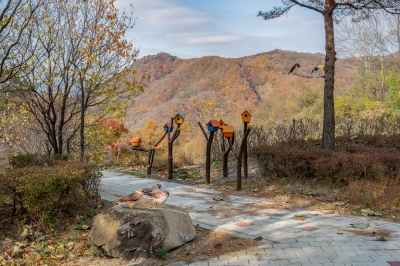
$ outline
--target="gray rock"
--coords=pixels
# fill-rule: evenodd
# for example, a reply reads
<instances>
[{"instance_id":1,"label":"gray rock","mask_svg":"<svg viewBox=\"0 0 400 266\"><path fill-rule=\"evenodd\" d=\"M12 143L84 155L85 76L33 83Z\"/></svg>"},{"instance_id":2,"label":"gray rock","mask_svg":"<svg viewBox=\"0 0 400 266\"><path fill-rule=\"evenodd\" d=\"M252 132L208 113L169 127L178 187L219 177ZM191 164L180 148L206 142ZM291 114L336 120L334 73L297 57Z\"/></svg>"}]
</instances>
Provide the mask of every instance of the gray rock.
<instances>
[{"instance_id":1,"label":"gray rock","mask_svg":"<svg viewBox=\"0 0 400 266\"><path fill-rule=\"evenodd\" d=\"M11 257L16 259L18 258L22 258L24 253L24 249L22 249L22 248L18 246L14 246L11 251Z\"/></svg>"},{"instance_id":2,"label":"gray rock","mask_svg":"<svg viewBox=\"0 0 400 266\"><path fill-rule=\"evenodd\" d=\"M159 205L159 208L152 208L151 200L145 199L135 205L133 212L126 204L122 203L111 208L97 215L94 220L89 236L89 244L94 246L103 251L109 256L122 258L128 260L155 257L155 249L162 248L170 250L180 246L192 240L196 237L196 232L189 215L187 211L180 207L163 204Z\"/></svg>"},{"instance_id":3,"label":"gray rock","mask_svg":"<svg viewBox=\"0 0 400 266\"><path fill-rule=\"evenodd\" d=\"M21 234L21 238L24 239L30 238L33 234L34 232L31 226L24 226Z\"/></svg>"}]
</instances>

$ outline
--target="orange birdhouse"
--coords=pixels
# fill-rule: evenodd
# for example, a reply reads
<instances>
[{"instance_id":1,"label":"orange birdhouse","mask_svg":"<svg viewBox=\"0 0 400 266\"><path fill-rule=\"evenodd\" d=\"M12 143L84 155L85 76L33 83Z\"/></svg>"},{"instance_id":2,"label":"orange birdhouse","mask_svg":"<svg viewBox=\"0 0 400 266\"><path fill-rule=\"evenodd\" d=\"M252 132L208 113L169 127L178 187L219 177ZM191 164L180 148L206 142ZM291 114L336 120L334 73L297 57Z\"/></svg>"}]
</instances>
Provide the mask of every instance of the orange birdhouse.
<instances>
[{"instance_id":1,"label":"orange birdhouse","mask_svg":"<svg viewBox=\"0 0 400 266\"><path fill-rule=\"evenodd\" d=\"M134 137L131 139L131 143L133 147L137 147L140 146L142 139L141 141L140 137Z\"/></svg>"},{"instance_id":2,"label":"orange birdhouse","mask_svg":"<svg viewBox=\"0 0 400 266\"><path fill-rule=\"evenodd\" d=\"M251 119L251 114L246 110L241 114L242 118L242 122L245 123L249 123Z\"/></svg>"},{"instance_id":3,"label":"orange birdhouse","mask_svg":"<svg viewBox=\"0 0 400 266\"><path fill-rule=\"evenodd\" d=\"M223 131L223 136L227 138L229 138L233 137L234 127L232 126L227 125L222 127Z\"/></svg>"}]
</instances>

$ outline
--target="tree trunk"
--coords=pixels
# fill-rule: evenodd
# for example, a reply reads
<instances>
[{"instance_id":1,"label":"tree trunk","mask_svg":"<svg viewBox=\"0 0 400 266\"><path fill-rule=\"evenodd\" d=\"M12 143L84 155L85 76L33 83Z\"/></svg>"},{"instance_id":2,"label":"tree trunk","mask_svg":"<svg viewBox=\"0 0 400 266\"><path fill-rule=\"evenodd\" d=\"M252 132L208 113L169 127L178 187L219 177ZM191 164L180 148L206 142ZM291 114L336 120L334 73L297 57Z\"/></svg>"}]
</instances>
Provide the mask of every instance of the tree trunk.
<instances>
[{"instance_id":1,"label":"tree trunk","mask_svg":"<svg viewBox=\"0 0 400 266\"><path fill-rule=\"evenodd\" d=\"M334 40L334 27L333 20L334 0L326 0L325 5L325 11L332 10L324 14L324 20L326 40L325 74L324 95L324 113L323 130L321 148L324 149L333 150L335 146L334 140L335 132L335 124L334 103L334 99L333 94L334 86L335 66L336 56Z\"/></svg>"},{"instance_id":2,"label":"tree trunk","mask_svg":"<svg viewBox=\"0 0 400 266\"><path fill-rule=\"evenodd\" d=\"M85 124L85 114L84 101L85 97L83 89L83 86L82 89L82 93L81 97L82 97L81 101L81 105L80 124L80 160L82 164L84 161L84 155L85 149L84 144L85 146L84 135L84 131L85 127L84 122Z\"/></svg>"}]
</instances>

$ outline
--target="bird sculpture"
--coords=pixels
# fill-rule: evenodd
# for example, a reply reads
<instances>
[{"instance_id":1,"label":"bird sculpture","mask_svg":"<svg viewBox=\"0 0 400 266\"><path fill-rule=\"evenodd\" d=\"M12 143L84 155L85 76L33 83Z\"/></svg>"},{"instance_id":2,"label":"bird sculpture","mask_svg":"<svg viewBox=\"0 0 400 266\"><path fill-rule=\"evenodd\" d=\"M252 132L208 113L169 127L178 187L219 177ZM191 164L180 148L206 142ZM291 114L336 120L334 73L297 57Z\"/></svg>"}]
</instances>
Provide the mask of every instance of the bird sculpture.
<instances>
[{"instance_id":1,"label":"bird sculpture","mask_svg":"<svg viewBox=\"0 0 400 266\"><path fill-rule=\"evenodd\" d=\"M161 189L162 185L159 183L157 183L157 184L150 188L142 188L144 196L145 195L151 196L150 195L149 193L154 192L155 192Z\"/></svg>"},{"instance_id":2,"label":"bird sculpture","mask_svg":"<svg viewBox=\"0 0 400 266\"><path fill-rule=\"evenodd\" d=\"M166 201L170 194L169 194L168 190L163 190L165 191L158 191L149 193L151 197L154 206L155 204L156 206L157 207L158 207L158 203L162 203L166 202Z\"/></svg>"},{"instance_id":3,"label":"bird sculpture","mask_svg":"<svg viewBox=\"0 0 400 266\"><path fill-rule=\"evenodd\" d=\"M300 67L301 66L297 63L294 65L293 66L287 74L291 74L291 73L295 74L299 71Z\"/></svg>"},{"instance_id":4,"label":"bird sculpture","mask_svg":"<svg viewBox=\"0 0 400 266\"><path fill-rule=\"evenodd\" d=\"M113 201L116 202L125 202L131 209L133 212L133 207L139 202L142 200L143 196L143 189L140 189L118 200Z\"/></svg>"},{"instance_id":5,"label":"bird sculpture","mask_svg":"<svg viewBox=\"0 0 400 266\"><path fill-rule=\"evenodd\" d=\"M319 68L317 65L316 68L315 66L311 72L312 77L315 78L319 76L320 70L319 72Z\"/></svg>"}]
</instances>

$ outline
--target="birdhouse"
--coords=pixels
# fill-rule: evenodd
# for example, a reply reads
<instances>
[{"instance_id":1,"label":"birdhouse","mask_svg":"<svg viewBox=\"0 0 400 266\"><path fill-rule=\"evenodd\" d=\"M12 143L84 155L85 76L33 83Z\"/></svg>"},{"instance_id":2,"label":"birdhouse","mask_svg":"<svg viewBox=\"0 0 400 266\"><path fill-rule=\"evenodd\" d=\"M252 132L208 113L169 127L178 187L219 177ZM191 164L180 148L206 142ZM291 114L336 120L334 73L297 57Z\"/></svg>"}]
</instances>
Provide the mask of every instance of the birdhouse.
<instances>
[{"instance_id":1,"label":"birdhouse","mask_svg":"<svg viewBox=\"0 0 400 266\"><path fill-rule=\"evenodd\" d=\"M251 114L246 110L241 114L242 118L242 122L245 123L249 123L251 119Z\"/></svg>"},{"instance_id":2,"label":"birdhouse","mask_svg":"<svg viewBox=\"0 0 400 266\"><path fill-rule=\"evenodd\" d=\"M234 128L233 126L225 125L227 126L223 126L223 136L227 138L229 138L233 137Z\"/></svg>"},{"instance_id":3,"label":"birdhouse","mask_svg":"<svg viewBox=\"0 0 400 266\"><path fill-rule=\"evenodd\" d=\"M207 127L208 131L213 132L217 132L219 128L220 125L218 121L216 120L211 120L207 123Z\"/></svg>"},{"instance_id":4,"label":"birdhouse","mask_svg":"<svg viewBox=\"0 0 400 266\"><path fill-rule=\"evenodd\" d=\"M183 114L179 113L174 117L174 122L177 124L182 124L184 122L185 116Z\"/></svg>"},{"instance_id":5,"label":"birdhouse","mask_svg":"<svg viewBox=\"0 0 400 266\"><path fill-rule=\"evenodd\" d=\"M142 141L140 138L141 137L134 137L131 139L131 143L133 147L137 147L140 146L140 145Z\"/></svg>"},{"instance_id":6,"label":"birdhouse","mask_svg":"<svg viewBox=\"0 0 400 266\"><path fill-rule=\"evenodd\" d=\"M219 120L220 128L224 128L222 127L228 125L221 119Z\"/></svg>"},{"instance_id":7,"label":"birdhouse","mask_svg":"<svg viewBox=\"0 0 400 266\"><path fill-rule=\"evenodd\" d=\"M172 132L173 130L173 125L172 127L171 122L167 122L164 126L164 131L167 132Z\"/></svg>"}]
</instances>

